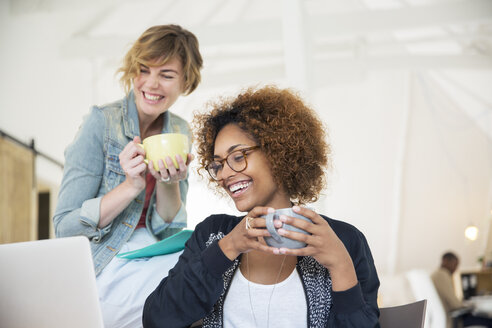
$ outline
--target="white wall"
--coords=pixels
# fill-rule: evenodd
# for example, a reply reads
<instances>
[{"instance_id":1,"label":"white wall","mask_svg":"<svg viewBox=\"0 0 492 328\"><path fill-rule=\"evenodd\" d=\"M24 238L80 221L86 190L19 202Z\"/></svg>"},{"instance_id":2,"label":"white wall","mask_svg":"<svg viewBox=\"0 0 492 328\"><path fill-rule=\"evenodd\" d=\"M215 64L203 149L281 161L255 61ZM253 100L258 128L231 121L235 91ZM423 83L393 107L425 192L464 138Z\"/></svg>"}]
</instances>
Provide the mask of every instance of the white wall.
<instances>
[{"instance_id":1,"label":"white wall","mask_svg":"<svg viewBox=\"0 0 492 328\"><path fill-rule=\"evenodd\" d=\"M63 161L63 151L67 142L73 138L74 132L80 123L83 113L87 112L91 99L91 63L87 60L65 60L60 52L61 43L87 18L82 10L76 15L67 15L63 12L39 12L23 14L12 14L7 1L0 1L1 34L0 41L1 50L0 55L0 128L27 143L33 138L39 151L47 153L56 159ZM54 176L59 177L59 168L39 160L37 173L46 180L52 180Z\"/></svg>"},{"instance_id":2,"label":"white wall","mask_svg":"<svg viewBox=\"0 0 492 328\"><path fill-rule=\"evenodd\" d=\"M417 265L428 268L435 264L444 250L455 250L462 259L462 267L476 267L478 256L483 255L490 218L490 184L492 180L492 147L491 140L436 81L427 75L421 73L412 82L412 99L410 121L409 142L405 165L400 255L398 262L398 269L407 270ZM465 239L463 232L468 224L475 224L481 233L477 241L471 242Z\"/></svg>"},{"instance_id":3,"label":"white wall","mask_svg":"<svg viewBox=\"0 0 492 328\"><path fill-rule=\"evenodd\" d=\"M316 92L316 106L328 127L333 148L334 169L331 175L331 182L325 198L324 211L331 216L352 223L365 233L373 252L378 269L383 272L388 270L389 250L390 238L384 237L390 234L395 198L394 188L397 165L397 156L400 145L400 132L403 128L403 124L407 103L408 73L401 71L393 72L368 72L355 81L327 86Z\"/></svg>"}]
</instances>

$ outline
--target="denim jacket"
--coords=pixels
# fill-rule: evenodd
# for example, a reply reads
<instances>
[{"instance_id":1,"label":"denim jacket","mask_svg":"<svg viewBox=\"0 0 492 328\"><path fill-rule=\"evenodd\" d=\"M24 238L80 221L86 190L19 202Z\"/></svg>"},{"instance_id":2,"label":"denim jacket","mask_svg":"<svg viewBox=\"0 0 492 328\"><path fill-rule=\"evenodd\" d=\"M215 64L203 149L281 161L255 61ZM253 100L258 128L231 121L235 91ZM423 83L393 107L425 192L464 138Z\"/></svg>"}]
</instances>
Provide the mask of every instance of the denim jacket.
<instances>
[{"instance_id":1,"label":"denim jacket","mask_svg":"<svg viewBox=\"0 0 492 328\"><path fill-rule=\"evenodd\" d=\"M119 162L119 154L127 144L140 134L137 110L132 90L124 99L99 107L95 105L85 118L74 140L65 150L65 166L54 217L55 233L57 237L84 235L90 240L96 275L106 266L128 240L132 234L140 218L145 198L145 189L106 227L98 228L100 216L100 205L102 197L126 179ZM186 215L185 204L189 181L184 180L179 183L182 206L171 223L166 223L155 210L155 189L152 195L146 217L146 225L149 232L159 240L178 232L186 226ZM162 133L183 133L191 136L187 122L178 116L167 111L164 114Z\"/></svg>"}]
</instances>

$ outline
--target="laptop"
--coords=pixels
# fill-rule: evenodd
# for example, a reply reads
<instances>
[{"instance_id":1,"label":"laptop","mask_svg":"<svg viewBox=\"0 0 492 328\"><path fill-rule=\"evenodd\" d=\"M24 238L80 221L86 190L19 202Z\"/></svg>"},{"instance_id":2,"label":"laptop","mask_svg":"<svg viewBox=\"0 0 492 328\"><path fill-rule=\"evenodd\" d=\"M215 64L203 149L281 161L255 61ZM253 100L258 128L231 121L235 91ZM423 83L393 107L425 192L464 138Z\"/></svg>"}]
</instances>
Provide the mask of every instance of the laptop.
<instances>
[{"instance_id":1,"label":"laptop","mask_svg":"<svg viewBox=\"0 0 492 328\"><path fill-rule=\"evenodd\" d=\"M29 327L45 328L76 328L80 327L103 328L103 323L99 303L95 276L89 242L86 237L79 236L75 237L62 238L0 245L0 327L23 328Z\"/></svg>"}]
</instances>

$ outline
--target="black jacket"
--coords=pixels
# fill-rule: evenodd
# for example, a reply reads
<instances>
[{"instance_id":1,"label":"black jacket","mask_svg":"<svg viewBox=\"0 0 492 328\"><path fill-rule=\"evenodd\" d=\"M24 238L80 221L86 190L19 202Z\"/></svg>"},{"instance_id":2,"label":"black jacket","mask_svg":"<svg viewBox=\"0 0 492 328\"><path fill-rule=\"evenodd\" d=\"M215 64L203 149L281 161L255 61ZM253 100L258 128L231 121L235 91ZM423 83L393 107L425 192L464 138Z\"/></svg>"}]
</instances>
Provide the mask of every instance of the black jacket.
<instances>
[{"instance_id":1,"label":"black jacket","mask_svg":"<svg viewBox=\"0 0 492 328\"><path fill-rule=\"evenodd\" d=\"M220 249L218 241L227 234L241 221L242 217L223 215L212 215L199 224L185 246L184 251L175 267L170 271L168 277L164 278L156 289L146 300L143 315L143 323L145 328L164 327L186 327L203 318L203 327L223 327L223 304L234 273L239 265L239 258L233 261L229 260ZM348 291L336 292L331 291L331 279L328 270L311 257L299 257L297 267L305 292L308 309L307 318L309 327L378 327L379 310L377 304L377 295L379 281L370 250L364 235L350 224L324 217L344 244L352 258L359 283Z\"/></svg>"}]
</instances>

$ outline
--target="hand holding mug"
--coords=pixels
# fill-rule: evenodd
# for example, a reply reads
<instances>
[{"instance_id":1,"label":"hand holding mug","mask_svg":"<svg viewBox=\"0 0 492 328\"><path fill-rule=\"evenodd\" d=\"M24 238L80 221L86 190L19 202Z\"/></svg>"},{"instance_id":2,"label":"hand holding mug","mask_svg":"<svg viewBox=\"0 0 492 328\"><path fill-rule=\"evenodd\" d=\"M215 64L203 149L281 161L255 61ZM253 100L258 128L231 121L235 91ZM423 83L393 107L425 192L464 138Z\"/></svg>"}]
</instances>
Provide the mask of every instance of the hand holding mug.
<instances>
[{"instance_id":1,"label":"hand holding mug","mask_svg":"<svg viewBox=\"0 0 492 328\"><path fill-rule=\"evenodd\" d=\"M189 152L189 140L187 135L178 133L166 133L151 136L144 139L142 144L138 145L144 150L145 156L144 162L148 164L149 171L156 180L161 182L171 184L187 178L188 166L194 157Z\"/></svg>"},{"instance_id":2,"label":"hand holding mug","mask_svg":"<svg viewBox=\"0 0 492 328\"><path fill-rule=\"evenodd\" d=\"M178 164L178 168L175 167L172 160L170 156L165 156L165 163L161 158L158 161L159 172L154 169L155 165L150 159L148 162L148 168L151 175L158 181L169 184L176 183L182 180L186 179L189 165L194 158L193 154L187 154L186 163L184 162L182 157L178 154L175 159ZM166 162L167 168L165 165Z\"/></svg>"},{"instance_id":3,"label":"hand holding mug","mask_svg":"<svg viewBox=\"0 0 492 328\"><path fill-rule=\"evenodd\" d=\"M313 222L310 219L293 211L293 208L284 208L282 209L278 209L273 212L269 213L265 216L266 225L267 229L271 235L270 237L265 237L265 242L270 246L278 248L282 248L295 249L302 248L306 246L306 242L300 240L292 239L282 236L278 233L277 228L282 228L282 229L296 232L304 234L308 234L310 233L297 227L293 225L279 221L279 217L283 216L287 216L295 218L309 222ZM278 226L274 226L277 221L279 224Z\"/></svg>"},{"instance_id":4,"label":"hand holding mug","mask_svg":"<svg viewBox=\"0 0 492 328\"><path fill-rule=\"evenodd\" d=\"M140 138L137 135L133 140L126 145L119 155L120 166L124 172L126 177L125 181L131 185L137 192L139 192L144 189L146 184L145 179L146 164L144 163L145 151L139 146L140 142Z\"/></svg>"},{"instance_id":5,"label":"hand holding mug","mask_svg":"<svg viewBox=\"0 0 492 328\"><path fill-rule=\"evenodd\" d=\"M272 253L274 249L260 242L260 237L267 237L271 235L266 228L265 218L261 217L269 213L273 212L273 208L263 207L255 207L246 215L240 223L236 225L232 231L227 234L224 238L219 241L219 245L226 256L231 260L233 260L242 253L246 253L254 249ZM278 222L277 226L281 226Z\"/></svg>"},{"instance_id":6,"label":"hand holding mug","mask_svg":"<svg viewBox=\"0 0 492 328\"><path fill-rule=\"evenodd\" d=\"M285 215L280 215L279 219L283 224L287 224L291 226L296 227L308 233L308 234L296 231L292 231L282 228L277 230L278 234L284 237L298 241L306 244L306 246L298 249L280 248L278 251L279 254L283 254L299 256L311 256L324 266L329 269L342 265L353 265L350 256L343 243L338 237L325 219L312 210L304 207L294 206L292 209L294 213L302 215L310 220L304 220L297 217L293 217Z\"/></svg>"}]
</instances>

